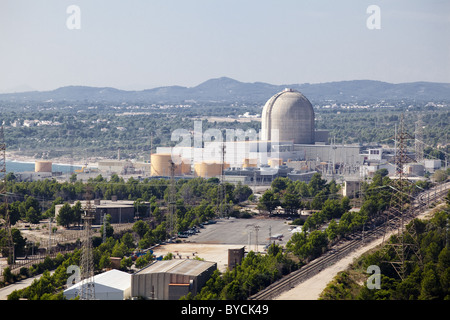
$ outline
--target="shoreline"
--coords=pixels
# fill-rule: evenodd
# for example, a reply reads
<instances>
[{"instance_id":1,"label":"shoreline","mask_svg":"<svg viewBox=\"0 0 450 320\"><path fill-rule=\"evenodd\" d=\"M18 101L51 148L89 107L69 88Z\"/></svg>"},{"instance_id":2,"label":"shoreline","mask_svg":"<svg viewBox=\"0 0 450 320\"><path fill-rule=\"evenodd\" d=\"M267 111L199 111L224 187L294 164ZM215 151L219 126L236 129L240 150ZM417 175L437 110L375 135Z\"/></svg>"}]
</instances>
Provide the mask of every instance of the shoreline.
<instances>
[{"instance_id":1,"label":"shoreline","mask_svg":"<svg viewBox=\"0 0 450 320\"><path fill-rule=\"evenodd\" d=\"M55 165L59 165L68 166L72 165L74 166L78 166L82 167L86 165L85 161L74 160L67 157L60 157L48 159L38 159L28 156L21 155L14 152L8 151L5 152L6 157L6 161L17 162L28 163L33 164L37 161L50 161ZM90 163L97 165L97 159L96 161Z\"/></svg>"}]
</instances>

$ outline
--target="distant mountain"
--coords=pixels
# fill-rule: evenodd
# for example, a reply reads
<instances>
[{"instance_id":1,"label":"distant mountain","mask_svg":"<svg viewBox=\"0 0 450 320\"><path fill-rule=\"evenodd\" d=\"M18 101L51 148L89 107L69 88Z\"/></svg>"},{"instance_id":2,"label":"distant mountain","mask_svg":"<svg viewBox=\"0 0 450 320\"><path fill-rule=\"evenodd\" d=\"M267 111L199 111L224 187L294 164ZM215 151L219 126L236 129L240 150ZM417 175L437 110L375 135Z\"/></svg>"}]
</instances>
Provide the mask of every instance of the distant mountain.
<instances>
[{"instance_id":1,"label":"distant mountain","mask_svg":"<svg viewBox=\"0 0 450 320\"><path fill-rule=\"evenodd\" d=\"M129 91L106 87L69 86L50 91L35 91L16 93L0 94L0 101L21 102L70 101L103 102L119 103L124 102L171 103L183 103L187 101L194 101L202 103L209 102L217 102L230 103L234 102L247 103L265 103L271 96L287 87L295 89L301 92L313 103L329 100L339 102L376 102L382 100L396 100L403 99L425 101L450 101L450 83L417 82L394 84L379 81L363 80L344 81L312 84L300 84L274 85L260 82L250 83L245 83L226 77L208 80L194 87L170 86L137 91Z\"/></svg>"}]
</instances>

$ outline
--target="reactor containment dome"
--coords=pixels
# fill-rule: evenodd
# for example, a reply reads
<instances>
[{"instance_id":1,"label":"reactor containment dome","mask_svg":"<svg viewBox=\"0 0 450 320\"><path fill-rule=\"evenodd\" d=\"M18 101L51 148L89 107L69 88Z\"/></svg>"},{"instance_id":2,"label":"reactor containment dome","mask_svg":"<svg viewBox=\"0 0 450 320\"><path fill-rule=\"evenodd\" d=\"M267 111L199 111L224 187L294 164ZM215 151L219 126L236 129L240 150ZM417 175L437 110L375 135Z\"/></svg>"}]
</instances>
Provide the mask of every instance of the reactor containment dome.
<instances>
[{"instance_id":1,"label":"reactor containment dome","mask_svg":"<svg viewBox=\"0 0 450 320\"><path fill-rule=\"evenodd\" d=\"M262 112L262 117L261 140L293 141L294 144L315 144L314 115L314 110L309 100L301 93L292 89L285 89L285 90L272 96L266 103Z\"/></svg>"}]
</instances>

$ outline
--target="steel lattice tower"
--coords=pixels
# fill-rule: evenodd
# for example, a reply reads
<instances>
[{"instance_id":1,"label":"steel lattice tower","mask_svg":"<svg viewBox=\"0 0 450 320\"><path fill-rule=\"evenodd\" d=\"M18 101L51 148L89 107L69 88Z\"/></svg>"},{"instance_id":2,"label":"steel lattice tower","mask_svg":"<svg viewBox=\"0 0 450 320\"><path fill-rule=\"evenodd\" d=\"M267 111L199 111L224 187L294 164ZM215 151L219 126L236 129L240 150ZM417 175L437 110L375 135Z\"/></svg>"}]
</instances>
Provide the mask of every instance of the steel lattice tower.
<instances>
[{"instance_id":1,"label":"steel lattice tower","mask_svg":"<svg viewBox=\"0 0 450 320\"><path fill-rule=\"evenodd\" d=\"M221 163L221 173L219 185L217 190L218 204L217 212L220 217L223 218L225 214L227 214L226 193L226 187L224 181L225 158L225 144L223 141L221 149L222 160Z\"/></svg>"},{"instance_id":2,"label":"steel lattice tower","mask_svg":"<svg viewBox=\"0 0 450 320\"><path fill-rule=\"evenodd\" d=\"M4 130L3 125L0 128L0 181L1 185L0 190L0 195L3 195L4 199L5 209L5 228L7 237L8 255L8 262L11 266L15 261L14 249L14 245L11 231L11 227L9 210L7 190L6 167L6 143L4 137Z\"/></svg>"},{"instance_id":3,"label":"steel lattice tower","mask_svg":"<svg viewBox=\"0 0 450 320\"><path fill-rule=\"evenodd\" d=\"M172 161L169 162L170 166L170 182L168 196L168 219L167 231L168 229L169 238L171 238L176 235L177 235L177 228L176 205L176 191L174 175L175 175L175 163Z\"/></svg>"},{"instance_id":4,"label":"steel lattice tower","mask_svg":"<svg viewBox=\"0 0 450 320\"><path fill-rule=\"evenodd\" d=\"M80 287L80 291L79 295L81 300L94 300L95 298L94 270L93 252L92 241L92 222L94 219L94 217L91 206L90 200L88 198L83 217L82 215L84 228L83 233L82 249L81 260L81 278L82 284Z\"/></svg>"},{"instance_id":5,"label":"steel lattice tower","mask_svg":"<svg viewBox=\"0 0 450 320\"><path fill-rule=\"evenodd\" d=\"M412 189L412 184L407 178L404 171L405 164L412 161L407 157L407 140L411 137L404 131L403 118L402 114L399 133L396 138L397 147L395 157L395 177L389 186L392 190L390 205L387 215L387 219L383 241L386 245L385 250L393 249L394 257L388 261L395 270L401 279L403 279L407 270L407 265L411 260L412 254L415 254L421 263L421 258L416 241L416 234L414 224L407 230L405 227L406 218L412 215L410 203L412 197L411 193ZM394 230L394 238L387 242L387 235Z\"/></svg>"},{"instance_id":6,"label":"steel lattice tower","mask_svg":"<svg viewBox=\"0 0 450 320\"><path fill-rule=\"evenodd\" d=\"M420 114L416 123L415 134L415 148L416 160L417 162L422 163L424 159L424 147L423 126L422 117Z\"/></svg>"}]
</instances>

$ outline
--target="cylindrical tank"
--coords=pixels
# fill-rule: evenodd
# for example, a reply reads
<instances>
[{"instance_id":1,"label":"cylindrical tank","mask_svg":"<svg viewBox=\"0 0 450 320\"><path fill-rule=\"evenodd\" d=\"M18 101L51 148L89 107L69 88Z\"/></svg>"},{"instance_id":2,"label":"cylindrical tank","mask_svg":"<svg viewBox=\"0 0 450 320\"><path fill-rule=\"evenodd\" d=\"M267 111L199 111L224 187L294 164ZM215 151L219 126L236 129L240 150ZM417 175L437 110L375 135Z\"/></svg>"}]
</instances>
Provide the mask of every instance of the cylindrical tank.
<instances>
[{"instance_id":1,"label":"cylindrical tank","mask_svg":"<svg viewBox=\"0 0 450 320\"><path fill-rule=\"evenodd\" d=\"M35 164L35 172L52 172L52 162L50 161L36 161Z\"/></svg>"},{"instance_id":2,"label":"cylindrical tank","mask_svg":"<svg viewBox=\"0 0 450 320\"><path fill-rule=\"evenodd\" d=\"M201 162L199 163L195 163L194 166L194 172L195 176L199 177L208 178L219 176L222 174L222 163L216 162ZM226 162L223 167L226 169L230 166Z\"/></svg>"},{"instance_id":3,"label":"cylindrical tank","mask_svg":"<svg viewBox=\"0 0 450 320\"><path fill-rule=\"evenodd\" d=\"M243 168L253 167L257 167L257 159L245 158L244 159L243 164Z\"/></svg>"},{"instance_id":4,"label":"cylindrical tank","mask_svg":"<svg viewBox=\"0 0 450 320\"><path fill-rule=\"evenodd\" d=\"M171 162L177 163L177 161L172 159L172 155L169 153L159 153L157 154L152 154L151 157L151 175L154 176L170 176L171 174ZM181 173L181 165L175 165L175 169L174 174L176 175L180 175Z\"/></svg>"},{"instance_id":5,"label":"cylindrical tank","mask_svg":"<svg viewBox=\"0 0 450 320\"><path fill-rule=\"evenodd\" d=\"M191 173L191 165L189 160L187 159L183 159L181 165L181 174L186 175L192 174Z\"/></svg>"}]
</instances>

